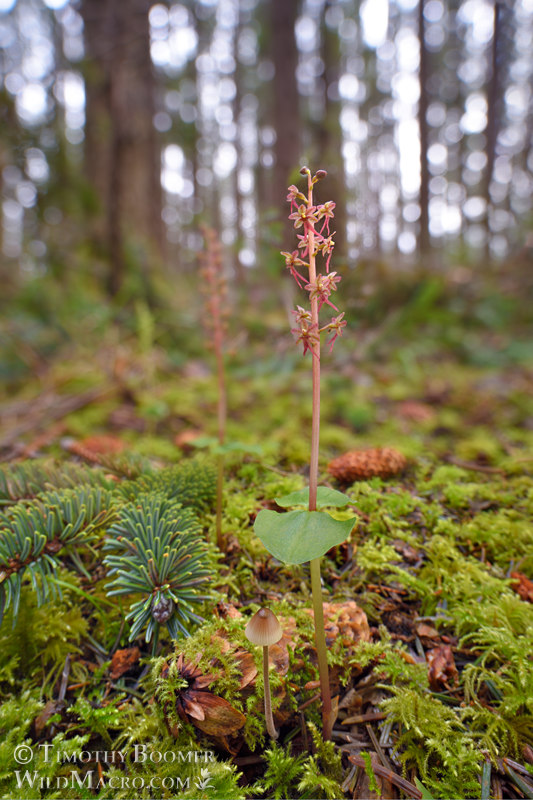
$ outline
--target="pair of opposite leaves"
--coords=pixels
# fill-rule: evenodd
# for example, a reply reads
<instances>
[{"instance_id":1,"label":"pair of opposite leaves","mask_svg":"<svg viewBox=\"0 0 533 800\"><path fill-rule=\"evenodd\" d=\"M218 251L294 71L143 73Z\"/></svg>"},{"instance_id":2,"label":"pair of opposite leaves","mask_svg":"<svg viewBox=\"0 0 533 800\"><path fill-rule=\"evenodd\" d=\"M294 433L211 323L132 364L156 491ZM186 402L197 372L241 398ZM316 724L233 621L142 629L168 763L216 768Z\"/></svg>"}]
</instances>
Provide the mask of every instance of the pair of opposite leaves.
<instances>
[{"instance_id":1,"label":"pair of opposite leaves","mask_svg":"<svg viewBox=\"0 0 533 800\"><path fill-rule=\"evenodd\" d=\"M254 523L254 531L265 547L277 560L289 564L299 564L318 558L347 539L354 525L354 518L343 520L334 519L330 514L320 511L296 510L284 513L264 509L259 512ZM317 509L328 507L342 508L350 503L350 499L339 491L325 487L317 487ZM278 506L285 508L292 506L307 506L309 499L309 488L274 499Z\"/></svg>"}]
</instances>

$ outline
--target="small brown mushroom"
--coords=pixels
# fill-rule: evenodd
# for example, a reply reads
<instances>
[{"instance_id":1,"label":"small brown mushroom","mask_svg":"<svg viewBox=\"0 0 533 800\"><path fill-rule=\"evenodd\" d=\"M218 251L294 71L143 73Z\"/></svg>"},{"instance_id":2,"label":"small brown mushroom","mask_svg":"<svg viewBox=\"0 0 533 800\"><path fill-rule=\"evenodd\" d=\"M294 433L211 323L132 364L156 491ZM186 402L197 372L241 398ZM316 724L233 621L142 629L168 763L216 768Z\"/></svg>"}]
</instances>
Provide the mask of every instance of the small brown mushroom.
<instances>
[{"instance_id":1,"label":"small brown mushroom","mask_svg":"<svg viewBox=\"0 0 533 800\"><path fill-rule=\"evenodd\" d=\"M271 698L269 676L269 667L268 648L279 641L283 634L280 624L273 612L266 608L261 608L250 620L245 629L245 634L250 642L263 647L263 665L264 687L265 709L265 718L267 730L272 739L277 739L279 734L274 725L272 713Z\"/></svg>"}]
</instances>

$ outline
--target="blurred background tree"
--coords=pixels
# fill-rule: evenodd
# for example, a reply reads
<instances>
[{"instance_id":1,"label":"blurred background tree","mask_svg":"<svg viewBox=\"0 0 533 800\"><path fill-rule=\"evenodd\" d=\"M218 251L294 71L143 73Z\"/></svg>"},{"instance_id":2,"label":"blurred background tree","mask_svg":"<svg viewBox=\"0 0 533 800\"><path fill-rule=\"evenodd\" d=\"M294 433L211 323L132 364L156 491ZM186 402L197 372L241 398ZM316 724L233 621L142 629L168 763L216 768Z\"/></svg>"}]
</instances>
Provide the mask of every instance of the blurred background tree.
<instances>
[{"instance_id":1,"label":"blurred background tree","mask_svg":"<svg viewBox=\"0 0 533 800\"><path fill-rule=\"evenodd\" d=\"M94 220L93 236L108 264L107 288L112 297L118 293L123 284L128 248L134 245L147 248L143 261L147 264L148 254L161 256L164 250L164 235L162 217L162 195L160 175L161 144L153 123L156 101L156 82L150 56L149 0L83 0L80 8L83 19L85 58L84 69L86 122L85 127L85 173L94 192L97 204Z\"/></svg>"},{"instance_id":2,"label":"blurred background tree","mask_svg":"<svg viewBox=\"0 0 533 800\"><path fill-rule=\"evenodd\" d=\"M489 259L498 263L516 252L528 255L533 191L533 59L533 5L530 0L360 0L167 0L0 0L0 31L2 95L0 130L2 279L13 289L33 276L49 274L69 281L75 273L89 275L113 297L135 278L128 291L148 294L153 273L161 268L184 273L195 268L201 221L218 229L228 252L228 266L242 282L262 260L262 238L275 251L283 238L276 227L287 184L293 181L302 162L331 171L328 192L338 203L337 231L339 260L349 269L369 259L385 259L396 267Z\"/></svg>"}]
</instances>

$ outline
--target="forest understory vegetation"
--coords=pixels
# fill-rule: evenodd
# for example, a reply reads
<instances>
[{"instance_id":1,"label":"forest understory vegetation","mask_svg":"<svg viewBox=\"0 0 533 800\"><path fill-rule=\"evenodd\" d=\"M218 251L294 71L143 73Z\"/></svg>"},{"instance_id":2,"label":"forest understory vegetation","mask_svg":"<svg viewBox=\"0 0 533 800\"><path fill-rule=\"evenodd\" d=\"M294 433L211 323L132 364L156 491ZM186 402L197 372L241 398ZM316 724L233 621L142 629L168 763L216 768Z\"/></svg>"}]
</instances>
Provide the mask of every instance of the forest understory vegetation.
<instances>
[{"instance_id":1,"label":"forest understory vegetation","mask_svg":"<svg viewBox=\"0 0 533 800\"><path fill-rule=\"evenodd\" d=\"M533 798L533 315L533 123L533 0L374 0L0 0L0 186L0 800L260 799L365 798ZM256 620L278 620L269 634L252 632ZM313 175L300 159L328 168Z\"/></svg>"},{"instance_id":2,"label":"forest understory vegetation","mask_svg":"<svg viewBox=\"0 0 533 800\"><path fill-rule=\"evenodd\" d=\"M124 296L121 305L104 302L92 289L30 280L3 315L0 498L0 697L0 797L125 797L137 797L273 798L533 797L533 408L533 335L526 289L531 269L516 261L492 271L473 265L410 274L372 263L343 276L342 296L348 327L323 365L320 485L344 492L349 503L330 512L337 520L356 519L350 536L321 559L330 687L339 707L330 742L323 740L308 564L284 564L268 553L254 533L254 520L263 509L285 513L276 500L305 488L309 478L310 373L287 334L289 314L274 292L268 294L252 273L245 294L229 290L225 361L228 411L223 445L217 430L217 373L200 324L202 306L192 277L183 279L177 301L156 290L152 305ZM284 637L270 649L272 708L279 739L270 740L265 729L261 652L244 637L247 621L263 605L276 613ZM329 462L353 450L374 450L373 469L341 484L328 470ZM381 447L395 450L405 458L404 470L379 475ZM208 753L205 762L139 759L137 753ZM222 518L217 532L217 458L225 456ZM25 744L36 754L30 766L17 765L12 753ZM124 759L105 764L97 752L124 753ZM90 753L84 763L74 763L79 752ZM84 784L71 783L73 769Z\"/></svg>"}]
</instances>

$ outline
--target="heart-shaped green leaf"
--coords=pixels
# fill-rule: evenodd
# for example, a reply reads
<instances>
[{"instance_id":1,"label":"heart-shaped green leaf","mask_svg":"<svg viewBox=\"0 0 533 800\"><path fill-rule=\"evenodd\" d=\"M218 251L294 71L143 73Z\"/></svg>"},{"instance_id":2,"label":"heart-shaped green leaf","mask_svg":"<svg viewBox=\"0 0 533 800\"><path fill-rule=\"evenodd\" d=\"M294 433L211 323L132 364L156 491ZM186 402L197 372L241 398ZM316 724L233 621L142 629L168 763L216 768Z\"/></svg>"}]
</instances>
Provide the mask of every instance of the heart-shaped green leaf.
<instances>
[{"instance_id":1,"label":"heart-shaped green leaf","mask_svg":"<svg viewBox=\"0 0 533 800\"><path fill-rule=\"evenodd\" d=\"M335 520L326 512L293 511L285 513L280 513L266 509L259 512L254 523L254 531L267 550L278 560L288 564L299 564L322 556L330 549L346 540L352 530L355 519Z\"/></svg>"},{"instance_id":2,"label":"heart-shaped green leaf","mask_svg":"<svg viewBox=\"0 0 533 800\"><path fill-rule=\"evenodd\" d=\"M352 501L342 492L326 487L318 487L316 505L317 509L328 507L335 507L340 508L345 506ZM281 497L274 499L278 506L286 508L292 506L308 506L309 500L309 487L301 490L295 491Z\"/></svg>"}]
</instances>

